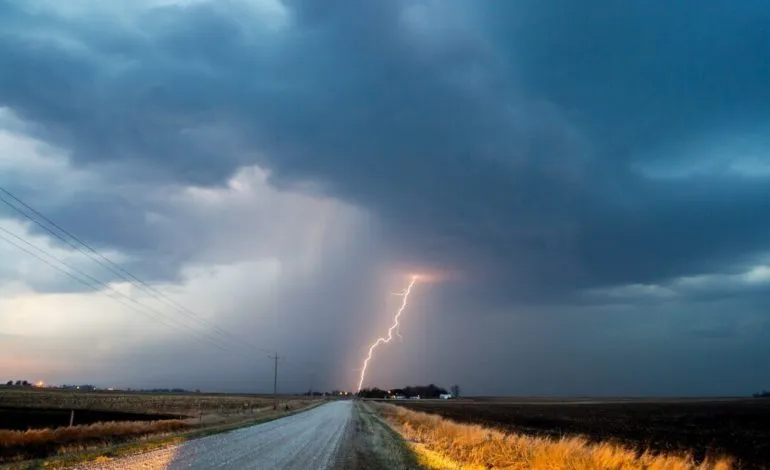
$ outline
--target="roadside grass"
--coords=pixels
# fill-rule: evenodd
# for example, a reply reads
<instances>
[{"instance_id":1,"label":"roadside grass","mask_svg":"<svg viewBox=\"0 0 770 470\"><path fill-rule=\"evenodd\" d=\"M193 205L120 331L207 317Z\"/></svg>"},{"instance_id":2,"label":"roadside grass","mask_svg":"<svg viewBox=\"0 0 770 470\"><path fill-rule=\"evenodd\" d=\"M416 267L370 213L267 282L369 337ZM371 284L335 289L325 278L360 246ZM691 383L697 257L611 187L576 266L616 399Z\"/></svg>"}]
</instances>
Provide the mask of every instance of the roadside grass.
<instances>
[{"instance_id":1,"label":"roadside grass","mask_svg":"<svg viewBox=\"0 0 770 470\"><path fill-rule=\"evenodd\" d=\"M169 420L175 423L181 423L187 426L176 429L164 429L164 424L170 421L140 422L142 424L158 423L158 432L134 435L126 440L111 440L112 435L108 433L102 436L101 440L94 443L63 445L54 450L55 454L51 454L44 458L30 460L22 455L17 455L13 461L0 465L0 469L8 470L56 469L69 468L75 465L91 462L105 462L118 458L147 452L177 445L189 440L232 431L242 428L259 424L306 411L322 404L322 401L302 401L303 406L288 411L280 410L266 412L258 417L224 424L208 425L203 427L193 426L183 421ZM96 423L90 426L105 426L104 430L109 429L111 425L127 424L119 422L115 423Z\"/></svg>"},{"instance_id":2,"label":"roadside grass","mask_svg":"<svg viewBox=\"0 0 770 470\"><path fill-rule=\"evenodd\" d=\"M371 403L380 415L408 442L423 467L437 469L456 468L468 470L475 469L532 469L536 470L555 469L617 470L728 470L733 468L731 460L726 458L709 459L697 465L689 455L672 455L641 453L610 443L591 443L580 437L553 439L506 433L476 425L462 424L434 415L414 411L394 405L383 403Z\"/></svg>"},{"instance_id":3,"label":"roadside grass","mask_svg":"<svg viewBox=\"0 0 770 470\"><path fill-rule=\"evenodd\" d=\"M114 443L149 435L176 432L189 429L191 424L180 420L163 420L159 421L105 422L78 426L55 428L35 429L23 431L5 430L0 430L0 459L17 458L31 458L44 457L54 453L63 448L80 448L102 444L106 441Z\"/></svg>"}]
</instances>

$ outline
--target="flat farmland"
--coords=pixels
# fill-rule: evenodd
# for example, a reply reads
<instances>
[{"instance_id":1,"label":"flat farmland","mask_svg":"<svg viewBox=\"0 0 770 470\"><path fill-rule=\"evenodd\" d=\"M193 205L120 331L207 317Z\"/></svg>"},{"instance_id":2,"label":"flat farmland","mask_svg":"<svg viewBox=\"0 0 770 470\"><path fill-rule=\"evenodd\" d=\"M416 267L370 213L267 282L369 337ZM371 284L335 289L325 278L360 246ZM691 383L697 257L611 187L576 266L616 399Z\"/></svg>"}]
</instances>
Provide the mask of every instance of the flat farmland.
<instances>
[{"instance_id":1,"label":"flat farmland","mask_svg":"<svg viewBox=\"0 0 770 470\"><path fill-rule=\"evenodd\" d=\"M436 414L458 422L479 424L509 432L545 437L582 436L593 442L608 441L641 451L647 450L670 453L689 453L699 460L709 455L734 457L738 468L770 468L770 399L730 399L708 400L671 399L663 400L579 400L495 399L483 398L479 399L400 401L396 404L413 410Z\"/></svg>"},{"instance_id":2,"label":"flat farmland","mask_svg":"<svg viewBox=\"0 0 770 470\"><path fill-rule=\"evenodd\" d=\"M264 395L232 394L115 392L101 391L94 392L48 389L0 387L0 464L52 457L77 459L79 454L117 451L114 446L125 445L132 449L185 440L191 436L221 431L280 417L318 402L308 397L292 396L279 396L279 410L272 410L273 398Z\"/></svg>"},{"instance_id":3,"label":"flat farmland","mask_svg":"<svg viewBox=\"0 0 770 470\"><path fill-rule=\"evenodd\" d=\"M156 414L175 414L184 417L197 416L201 411L205 413L234 414L271 406L273 402L272 396L223 394L187 393L158 393L103 391L88 392L67 390L27 388L0 388L0 406L7 407L103 410ZM282 403L296 400L302 397L286 396L279 399Z\"/></svg>"}]
</instances>

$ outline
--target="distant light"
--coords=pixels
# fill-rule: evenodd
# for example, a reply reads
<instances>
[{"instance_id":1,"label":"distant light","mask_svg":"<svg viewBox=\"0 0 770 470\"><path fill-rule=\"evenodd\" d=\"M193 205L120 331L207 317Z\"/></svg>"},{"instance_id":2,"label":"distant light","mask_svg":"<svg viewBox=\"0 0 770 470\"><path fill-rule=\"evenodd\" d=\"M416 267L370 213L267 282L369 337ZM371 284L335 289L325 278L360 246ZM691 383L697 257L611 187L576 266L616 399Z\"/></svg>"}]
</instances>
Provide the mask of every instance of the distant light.
<instances>
[{"instance_id":1,"label":"distant light","mask_svg":"<svg viewBox=\"0 0 770 470\"><path fill-rule=\"evenodd\" d=\"M46 387L45 383L41 380L42 381L38 381L35 385L35 387L41 388L45 388Z\"/></svg>"}]
</instances>

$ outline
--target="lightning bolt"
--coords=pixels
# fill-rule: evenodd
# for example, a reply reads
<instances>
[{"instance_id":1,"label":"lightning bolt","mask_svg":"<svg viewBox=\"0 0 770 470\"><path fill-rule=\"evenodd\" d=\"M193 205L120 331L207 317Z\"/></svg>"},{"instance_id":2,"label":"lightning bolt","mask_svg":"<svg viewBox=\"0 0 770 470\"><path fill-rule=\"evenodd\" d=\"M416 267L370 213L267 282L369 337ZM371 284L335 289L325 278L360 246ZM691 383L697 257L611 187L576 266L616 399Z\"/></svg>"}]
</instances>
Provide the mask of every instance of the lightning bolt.
<instances>
[{"instance_id":1,"label":"lightning bolt","mask_svg":"<svg viewBox=\"0 0 770 470\"><path fill-rule=\"evenodd\" d=\"M403 343L403 337L400 333L400 325L398 325L395 330L395 333L401 343ZM392 295L397 296L403 297L406 293L406 290L403 290L399 292L392 293Z\"/></svg>"},{"instance_id":2,"label":"lightning bolt","mask_svg":"<svg viewBox=\"0 0 770 470\"><path fill-rule=\"evenodd\" d=\"M394 331L399 338L401 338L399 331L399 318L404 311L408 303L408 298L411 291L417 281L418 276L414 275L408 285L400 294L402 297L402 303L394 318L394 322L388 330L387 337L380 337L370 346L367 357L364 361L358 386L358 390L359 392L362 388L368 364L372 358L374 350L381 344L386 344L392 341Z\"/></svg>"}]
</instances>

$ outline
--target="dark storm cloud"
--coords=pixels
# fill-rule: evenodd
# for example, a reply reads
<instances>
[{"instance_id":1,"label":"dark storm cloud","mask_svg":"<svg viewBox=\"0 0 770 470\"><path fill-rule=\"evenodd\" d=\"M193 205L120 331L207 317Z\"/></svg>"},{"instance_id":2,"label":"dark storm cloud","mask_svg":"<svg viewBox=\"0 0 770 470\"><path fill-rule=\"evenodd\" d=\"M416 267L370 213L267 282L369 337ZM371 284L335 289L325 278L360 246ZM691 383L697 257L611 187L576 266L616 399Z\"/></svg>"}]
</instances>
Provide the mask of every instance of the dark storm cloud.
<instances>
[{"instance_id":1,"label":"dark storm cloud","mask_svg":"<svg viewBox=\"0 0 770 470\"><path fill-rule=\"evenodd\" d=\"M768 26L770 15L766 2L753 0L738 3L726 1L686 1L670 4L635 1L630 2L549 0L542 2L495 2L484 13L493 36L509 46L503 51L517 66L518 75L527 88L574 111L583 126L600 135L616 157L627 158L642 150L685 139L699 139L703 132L766 121L770 97L767 81L770 72Z\"/></svg>"},{"instance_id":2,"label":"dark storm cloud","mask_svg":"<svg viewBox=\"0 0 770 470\"><path fill-rule=\"evenodd\" d=\"M666 6L643 2L393 2L286 2L292 18L287 28L259 25L252 11L232 2L158 8L144 12L133 28L84 20L66 21L52 14L27 12L3 2L0 51L0 102L37 124L37 135L71 149L74 163L97 169L109 162L129 165L146 179L210 185L221 184L243 164L257 163L270 169L273 184L285 188L310 179L329 194L360 204L381 217L388 241L387 251L395 262L460 269L479 282L492 280L487 297L552 298L579 287L648 282L747 265L753 255L768 249L770 193L766 178L709 174L677 179L656 179L638 168L669 154L678 143L708 139L717 128L741 135L770 123L770 8L763 2L689 2ZM116 233L105 236L120 246L133 244L129 216L110 225ZM61 217L76 221L87 208L79 204ZM675 160L698 162L699 154L675 154Z\"/></svg>"}]
</instances>

